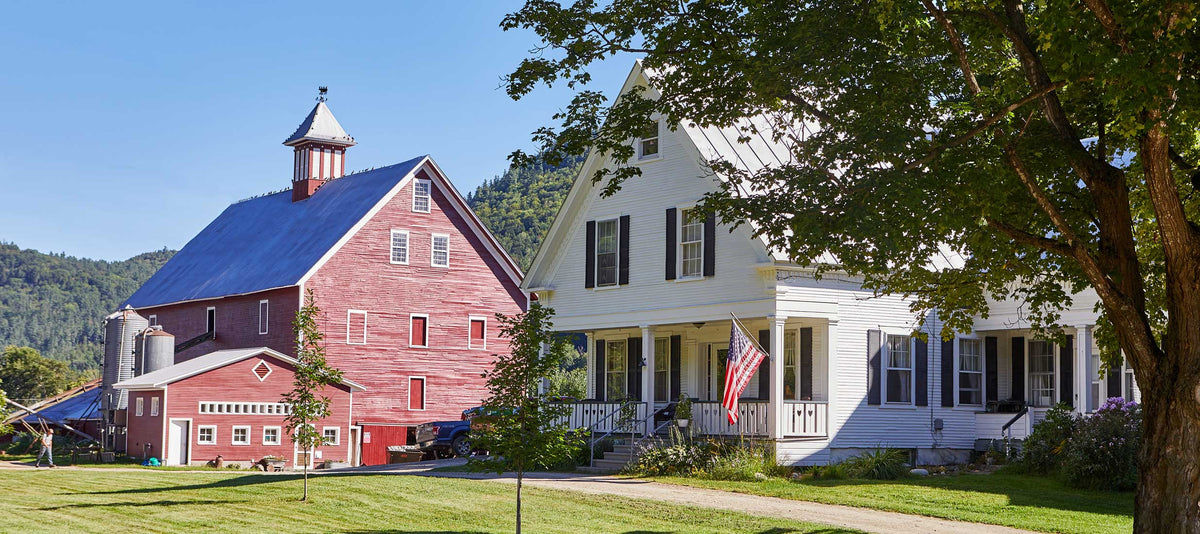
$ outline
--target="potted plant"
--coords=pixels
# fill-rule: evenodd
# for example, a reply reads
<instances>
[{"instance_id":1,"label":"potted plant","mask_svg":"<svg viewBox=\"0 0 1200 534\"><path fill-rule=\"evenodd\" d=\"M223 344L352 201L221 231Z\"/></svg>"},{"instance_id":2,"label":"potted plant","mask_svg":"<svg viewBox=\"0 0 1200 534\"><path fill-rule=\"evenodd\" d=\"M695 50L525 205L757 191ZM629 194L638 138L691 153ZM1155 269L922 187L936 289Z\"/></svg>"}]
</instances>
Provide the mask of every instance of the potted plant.
<instances>
[{"instance_id":1,"label":"potted plant","mask_svg":"<svg viewBox=\"0 0 1200 534\"><path fill-rule=\"evenodd\" d=\"M681 394L675 410L675 417L677 425L681 428L686 428L688 425L692 416L692 410L691 401L685 394Z\"/></svg>"}]
</instances>

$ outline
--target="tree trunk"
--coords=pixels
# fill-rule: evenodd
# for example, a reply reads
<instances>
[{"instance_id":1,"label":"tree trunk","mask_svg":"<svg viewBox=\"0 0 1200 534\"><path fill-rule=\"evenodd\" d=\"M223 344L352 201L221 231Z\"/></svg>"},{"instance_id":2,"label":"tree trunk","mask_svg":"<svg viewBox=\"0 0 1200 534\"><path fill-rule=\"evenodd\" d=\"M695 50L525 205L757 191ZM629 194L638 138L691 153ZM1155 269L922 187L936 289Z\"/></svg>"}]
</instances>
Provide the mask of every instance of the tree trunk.
<instances>
[{"instance_id":1,"label":"tree trunk","mask_svg":"<svg viewBox=\"0 0 1200 534\"><path fill-rule=\"evenodd\" d=\"M304 467L304 477L303 492L302 501L307 501L308 493L308 458L306 460ZM311 451L309 454L311 455Z\"/></svg>"},{"instance_id":2,"label":"tree trunk","mask_svg":"<svg viewBox=\"0 0 1200 534\"><path fill-rule=\"evenodd\" d=\"M1180 388L1175 392L1151 389L1143 392L1143 434L1139 456L1139 472L1134 531L1140 533L1200 533L1200 465L1195 450L1200 442L1200 415L1196 409L1195 391L1185 392ZM1190 359L1194 361L1200 359L1200 354L1191 354Z\"/></svg>"},{"instance_id":3,"label":"tree trunk","mask_svg":"<svg viewBox=\"0 0 1200 534\"><path fill-rule=\"evenodd\" d=\"M523 474L521 470L517 470L516 508L516 534L521 534L521 494L522 490Z\"/></svg>"}]
</instances>

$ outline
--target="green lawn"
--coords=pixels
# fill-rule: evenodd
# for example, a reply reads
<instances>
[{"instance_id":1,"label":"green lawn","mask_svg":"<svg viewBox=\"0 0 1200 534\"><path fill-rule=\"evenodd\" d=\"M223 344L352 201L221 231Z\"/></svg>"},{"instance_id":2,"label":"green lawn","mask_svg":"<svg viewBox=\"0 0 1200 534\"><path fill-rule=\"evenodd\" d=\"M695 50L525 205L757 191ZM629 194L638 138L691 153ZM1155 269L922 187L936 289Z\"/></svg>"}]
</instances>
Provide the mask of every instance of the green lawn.
<instances>
[{"instance_id":1,"label":"green lawn","mask_svg":"<svg viewBox=\"0 0 1200 534\"><path fill-rule=\"evenodd\" d=\"M222 473L44 469L0 471L0 531L28 533L172 531L449 533L512 532L513 523L514 486L494 482L387 475L324 475L310 478L311 503L298 502L302 481L294 476L258 475L242 472ZM843 531L812 524L620 498L525 488L525 525L529 532L667 532L830 533Z\"/></svg>"},{"instance_id":2,"label":"green lawn","mask_svg":"<svg viewBox=\"0 0 1200 534\"><path fill-rule=\"evenodd\" d=\"M897 481L844 480L795 482L779 479L757 482L731 482L672 477L659 477L653 479L662 482L807 501L854 506L949 519L1002 525L1037 531L1091 534L1131 532L1133 522L1134 494L1080 490L1068 487L1053 479L1024 475L998 473L989 475L971 474L915 478Z\"/></svg>"}]
</instances>

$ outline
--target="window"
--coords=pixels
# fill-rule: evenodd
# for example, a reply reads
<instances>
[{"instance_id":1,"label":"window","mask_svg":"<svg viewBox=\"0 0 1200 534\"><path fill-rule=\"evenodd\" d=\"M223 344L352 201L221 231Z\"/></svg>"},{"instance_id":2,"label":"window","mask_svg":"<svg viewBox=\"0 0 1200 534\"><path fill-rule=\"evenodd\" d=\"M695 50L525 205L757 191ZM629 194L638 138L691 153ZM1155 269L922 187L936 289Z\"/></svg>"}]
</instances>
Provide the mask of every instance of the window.
<instances>
[{"instance_id":1,"label":"window","mask_svg":"<svg viewBox=\"0 0 1200 534\"><path fill-rule=\"evenodd\" d=\"M390 261L393 264L397 264L408 265L408 252L409 232L401 230L391 230Z\"/></svg>"},{"instance_id":2,"label":"window","mask_svg":"<svg viewBox=\"0 0 1200 534\"><path fill-rule=\"evenodd\" d=\"M250 426L232 426L232 445L250 445Z\"/></svg>"},{"instance_id":3,"label":"window","mask_svg":"<svg viewBox=\"0 0 1200 534\"><path fill-rule=\"evenodd\" d=\"M912 404L913 379L913 361L909 336L889 335L887 339L886 380L886 403Z\"/></svg>"},{"instance_id":4,"label":"window","mask_svg":"<svg viewBox=\"0 0 1200 534\"><path fill-rule=\"evenodd\" d=\"M681 216L680 241L681 272L683 278L703 276L703 261L704 215L695 209L683 209Z\"/></svg>"},{"instance_id":5,"label":"window","mask_svg":"<svg viewBox=\"0 0 1200 534\"><path fill-rule=\"evenodd\" d=\"M977 339L959 339L959 405L983 405L983 370L982 341Z\"/></svg>"},{"instance_id":6,"label":"window","mask_svg":"<svg viewBox=\"0 0 1200 534\"><path fill-rule=\"evenodd\" d=\"M1091 364L1090 368L1092 372L1090 387L1090 409L1093 411L1099 407L1103 400L1102 393L1104 386L1101 370L1101 362L1099 352L1097 347L1093 345L1091 353Z\"/></svg>"},{"instance_id":7,"label":"window","mask_svg":"<svg viewBox=\"0 0 1200 534\"><path fill-rule=\"evenodd\" d=\"M415 314L410 316L410 347L428 347L428 315L417 315Z\"/></svg>"},{"instance_id":8,"label":"window","mask_svg":"<svg viewBox=\"0 0 1200 534\"><path fill-rule=\"evenodd\" d=\"M259 315L258 319L259 325L259 334L264 335L268 333L269 305L269 300L260 300L259 305Z\"/></svg>"},{"instance_id":9,"label":"window","mask_svg":"<svg viewBox=\"0 0 1200 534\"><path fill-rule=\"evenodd\" d=\"M607 365L606 382L606 400L611 401L627 398L627 364L626 341L609 341L606 346L605 360Z\"/></svg>"},{"instance_id":10,"label":"window","mask_svg":"<svg viewBox=\"0 0 1200 534\"><path fill-rule=\"evenodd\" d=\"M150 417L157 417L159 414L159 406L160 398L156 396L150 398Z\"/></svg>"},{"instance_id":11,"label":"window","mask_svg":"<svg viewBox=\"0 0 1200 534\"><path fill-rule=\"evenodd\" d=\"M796 400L798 387L797 380L797 366L796 333L794 330L785 331L784 338L784 400Z\"/></svg>"},{"instance_id":12,"label":"window","mask_svg":"<svg viewBox=\"0 0 1200 534\"><path fill-rule=\"evenodd\" d=\"M323 171L322 178L330 178L332 175L331 171L332 163L332 150L327 148L322 150L322 161Z\"/></svg>"},{"instance_id":13,"label":"window","mask_svg":"<svg viewBox=\"0 0 1200 534\"><path fill-rule=\"evenodd\" d=\"M323 427L322 430L323 445L340 445L340 427Z\"/></svg>"},{"instance_id":14,"label":"window","mask_svg":"<svg viewBox=\"0 0 1200 534\"><path fill-rule=\"evenodd\" d=\"M412 208L414 212L429 213L431 202L430 198L431 194L431 181L424 179L416 179L413 191L413 204Z\"/></svg>"},{"instance_id":15,"label":"window","mask_svg":"<svg viewBox=\"0 0 1200 534\"><path fill-rule=\"evenodd\" d=\"M276 415L286 415L290 413L290 409L286 404L278 403L245 402L241 403L221 402L201 401L199 404L199 413L204 414L231 414Z\"/></svg>"},{"instance_id":16,"label":"window","mask_svg":"<svg viewBox=\"0 0 1200 534\"><path fill-rule=\"evenodd\" d=\"M655 338L654 343L654 400L657 402L670 402L672 399L670 393L671 389L670 376L670 338Z\"/></svg>"},{"instance_id":17,"label":"window","mask_svg":"<svg viewBox=\"0 0 1200 534\"><path fill-rule=\"evenodd\" d=\"M637 142L639 160L654 158L659 155L659 126L657 121L653 121L645 125L645 126Z\"/></svg>"},{"instance_id":18,"label":"window","mask_svg":"<svg viewBox=\"0 0 1200 534\"><path fill-rule=\"evenodd\" d=\"M263 434L262 445L279 445L280 443L281 427L275 426L263 427Z\"/></svg>"},{"instance_id":19,"label":"window","mask_svg":"<svg viewBox=\"0 0 1200 534\"><path fill-rule=\"evenodd\" d=\"M425 410L425 377L409 377L409 395L408 404L409 410Z\"/></svg>"},{"instance_id":20,"label":"window","mask_svg":"<svg viewBox=\"0 0 1200 534\"><path fill-rule=\"evenodd\" d=\"M1126 401L1141 402L1141 396L1140 391L1137 387L1134 372L1132 368L1126 368L1124 372L1124 393L1123 397Z\"/></svg>"},{"instance_id":21,"label":"window","mask_svg":"<svg viewBox=\"0 0 1200 534\"><path fill-rule=\"evenodd\" d=\"M216 314L216 307L208 307L206 311L206 333L209 332L213 333L215 338Z\"/></svg>"},{"instance_id":22,"label":"window","mask_svg":"<svg viewBox=\"0 0 1200 534\"><path fill-rule=\"evenodd\" d=\"M157 319L157 315L153 314L151 314L148 318L148 322L150 326L156 326L159 324Z\"/></svg>"},{"instance_id":23,"label":"window","mask_svg":"<svg viewBox=\"0 0 1200 534\"><path fill-rule=\"evenodd\" d=\"M348 310L347 337L346 344L366 344L367 330L367 312L359 310Z\"/></svg>"},{"instance_id":24,"label":"window","mask_svg":"<svg viewBox=\"0 0 1200 534\"><path fill-rule=\"evenodd\" d=\"M208 445L216 444L216 426L212 425L203 425L198 426L197 435L197 444Z\"/></svg>"},{"instance_id":25,"label":"window","mask_svg":"<svg viewBox=\"0 0 1200 534\"><path fill-rule=\"evenodd\" d=\"M432 241L431 266L436 267L448 267L449 263L449 236L445 235L433 234Z\"/></svg>"},{"instance_id":26,"label":"window","mask_svg":"<svg viewBox=\"0 0 1200 534\"><path fill-rule=\"evenodd\" d=\"M1055 401L1055 392L1054 383L1055 371L1054 344L1049 341L1029 341L1030 404L1034 406L1044 407L1053 405Z\"/></svg>"},{"instance_id":27,"label":"window","mask_svg":"<svg viewBox=\"0 0 1200 534\"><path fill-rule=\"evenodd\" d=\"M617 273L618 247L618 219L611 219L597 222L596 227L596 285L600 287L617 285L618 279Z\"/></svg>"},{"instance_id":28,"label":"window","mask_svg":"<svg viewBox=\"0 0 1200 534\"><path fill-rule=\"evenodd\" d=\"M141 417L144 413L144 397L137 397L136 402L135 415Z\"/></svg>"},{"instance_id":29,"label":"window","mask_svg":"<svg viewBox=\"0 0 1200 534\"><path fill-rule=\"evenodd\" d=\"M486 319L473 317L469 319L469 348L476 349L486 349Z\"/></svg>"}]
</instances>

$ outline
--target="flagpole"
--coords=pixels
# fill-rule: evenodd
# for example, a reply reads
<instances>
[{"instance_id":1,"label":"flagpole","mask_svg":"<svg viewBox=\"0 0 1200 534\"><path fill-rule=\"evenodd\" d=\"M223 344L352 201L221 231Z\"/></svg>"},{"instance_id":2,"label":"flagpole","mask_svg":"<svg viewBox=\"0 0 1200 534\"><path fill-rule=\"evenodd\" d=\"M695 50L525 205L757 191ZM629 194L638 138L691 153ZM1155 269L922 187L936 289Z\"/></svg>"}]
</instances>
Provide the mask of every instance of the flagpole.
<instances>
[{"instance_id":1,"label":"flagpole","mask_svg":"<svg viewBox=\"0 0 1200 534\"><path fill-rule=\"evenodd\" d=\"M737 318L735 314L731 312L731 316L734 322L742 331L755 347L762 352L767 355L768 359L774 359L774 355L769 351L763 348L758 342L755 336L748 335L747 329L741 321Z\"/></svg>"}]
</instances>

